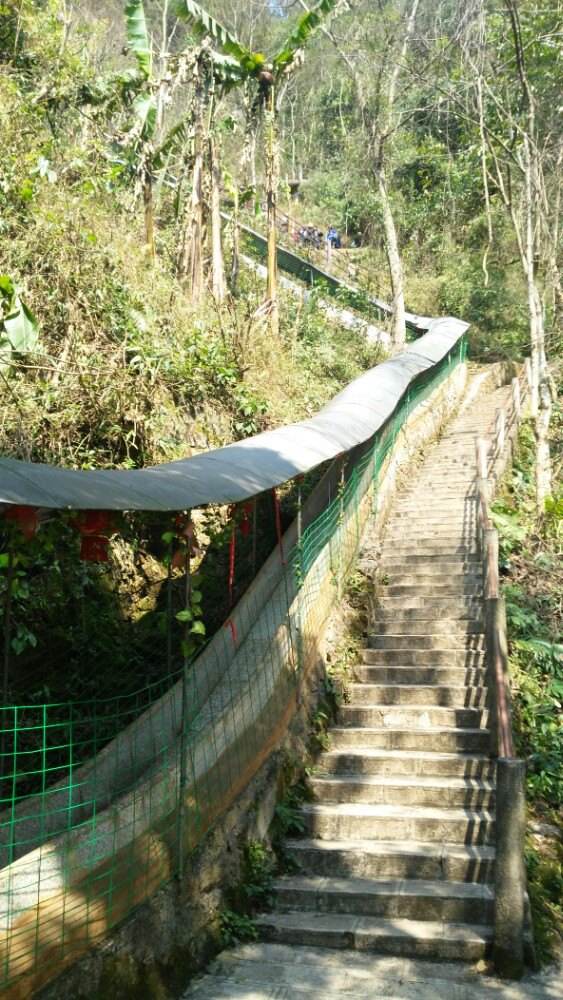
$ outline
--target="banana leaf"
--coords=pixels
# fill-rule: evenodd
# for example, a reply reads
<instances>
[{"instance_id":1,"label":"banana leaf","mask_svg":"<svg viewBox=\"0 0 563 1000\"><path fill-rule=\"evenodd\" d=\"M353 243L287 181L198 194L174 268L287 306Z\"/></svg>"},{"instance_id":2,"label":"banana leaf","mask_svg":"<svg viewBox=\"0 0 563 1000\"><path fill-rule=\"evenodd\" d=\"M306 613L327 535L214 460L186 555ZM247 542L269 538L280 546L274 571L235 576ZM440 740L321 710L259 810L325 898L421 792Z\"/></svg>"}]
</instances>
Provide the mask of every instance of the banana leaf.
<instances>
[{"instance_id":1,"label":"banana leaf","mask_svg":"<svg viewBox=\"0 0 563 1000\"><path fill-rule=\"evenodd\" d=\"M211 38L222 51L235 59L247 74L255 75L261 70L265 63L265 56L261 53L253 53L239 42L226 28L194 0L177 0L175 10L178 17L190 20L195 33L201 38Z\"/></svg>"},{"instance_id":2,"label":"banana leaf","mask_svg":"<svg viewBox=\"0 0 563 1000\"><path fill-rule=\"evenodd\" d=\"M151 48L146 21L143 0L127 0L125 7L127 43L135 55L139 69L147 79L151 73Z\"/></svg>"},{"instance_id":3,"label":"banana leaf","mask_svg":"<svg viewBox=\"0 0 563 1000\"><path fill-rule=\"evenodd\" d=\"M292 64L297 54L304 46L325 17L335 9L340 0L319 0L315 7L300 17L296 26L287 39L283 47L273 59L274 68L278 72L282 71Z\"/></svg>"}]
</instances>

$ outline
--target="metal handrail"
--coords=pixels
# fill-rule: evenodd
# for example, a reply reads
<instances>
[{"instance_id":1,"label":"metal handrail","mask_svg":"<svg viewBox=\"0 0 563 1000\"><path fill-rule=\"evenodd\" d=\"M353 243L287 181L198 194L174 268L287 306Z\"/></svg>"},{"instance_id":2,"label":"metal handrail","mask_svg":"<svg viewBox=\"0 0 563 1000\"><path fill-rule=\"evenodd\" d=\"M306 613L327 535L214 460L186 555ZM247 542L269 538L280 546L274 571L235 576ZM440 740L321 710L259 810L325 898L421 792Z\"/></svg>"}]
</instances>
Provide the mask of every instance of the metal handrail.
<instances>
[{"instance_id":1,"label":"metal handrail","mask_svg":"<svg viewBox=\"0 0 563 1000\"><path fill-rule=\"evenodd\" d=\"M487 641L491 679L494 684L494 706L496 710L493 729L496 738L493 752L504 758L514 758L514 752L508 676L506 627L504 608L500 602L499 563L499 538L490 515L490 478L496 475L507 457L506 452L511 449L517 432L522 410L522 404L529 391L527 367L524 376L513 377L511 399L506 407L497 409L492 439L480 438L476 439L476 452L478 517L477 522L478 540L483 566L484 596L487 624Z\"/></svg>"},{"instance_id":2,"label":"metal handrail","mask_svg":"<svg viewBox=\"0 0 563 1000\"><path fill-rule=\"evenodd\" d=\"M477 521L478 543L483 564L484 606L492 756L496 757L495 856L493 960L497 971L505 978L520 978L523 972L526 913L525 905L526 883L523 861L525 829L525 762L516 757L513 740L508 667L508 649L505 604L499 587L499 539L490 514L491 485L498 479L511 455L521 415L523 400L531 389L530 370L526 365L525 376L512 379L512 394L508 405L496 411L494 430L491 441L481 438L476 441L478 516Z\"/></svg>"}]
</instances>

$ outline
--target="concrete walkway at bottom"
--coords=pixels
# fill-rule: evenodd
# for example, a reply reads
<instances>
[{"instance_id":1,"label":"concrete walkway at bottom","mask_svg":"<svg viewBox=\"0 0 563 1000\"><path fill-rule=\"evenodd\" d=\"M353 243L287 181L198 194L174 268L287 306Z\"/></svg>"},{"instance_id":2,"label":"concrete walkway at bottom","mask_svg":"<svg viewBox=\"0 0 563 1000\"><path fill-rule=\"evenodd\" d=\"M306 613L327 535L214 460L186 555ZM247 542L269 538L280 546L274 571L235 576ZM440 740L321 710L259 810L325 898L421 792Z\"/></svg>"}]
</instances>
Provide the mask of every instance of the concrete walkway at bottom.
<instances>
[{"instance_id":1,"label":"concrete walkway at bottom","mask_svg":"<svg viewBox=\"0 0 563 1000\"><path fill-rule=\"evenodd\" d=\"M362 954L357 951L335 950L261 943L243 945L222 952L203 976L198 977L183 996L183 1000L314 1000L427 1000L551 1000L563 1000L563 970L553 967L543 972L529 975L519 982L506 982L487 975L477 966L452 962L435 962L380 955Z\"/></svg>"}]
</instances>

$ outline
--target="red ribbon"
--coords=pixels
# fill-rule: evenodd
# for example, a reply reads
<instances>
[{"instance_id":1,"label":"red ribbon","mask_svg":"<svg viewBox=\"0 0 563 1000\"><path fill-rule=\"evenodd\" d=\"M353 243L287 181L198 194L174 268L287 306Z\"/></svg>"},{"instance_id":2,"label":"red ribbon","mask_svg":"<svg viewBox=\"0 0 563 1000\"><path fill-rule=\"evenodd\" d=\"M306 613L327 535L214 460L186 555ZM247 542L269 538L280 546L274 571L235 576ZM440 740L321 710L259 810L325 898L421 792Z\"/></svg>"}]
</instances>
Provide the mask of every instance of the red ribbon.
<instances>
[{"instance_id":1,"label":"red ribbon","mask_svg":"<svg viewBox=\"0 0 563 1000\"><path fill-rule=\"evenodd\" d=\"M235 647L237 643L237 631L236 626L233 620L229 618L225 623L224 628L230 629L232 639Z\"/></svg>"},{"instance_id":2,"label":"red ribbon","mask_svg":"<svg viewBox=\"0 0 563 1000\"><path fill-rule=\"evenodd\" d=\"M76 526L81 536L80 560L98 563L108 562L109 533L111 534L113 523L113 516L111 512L100 510L88 510L81 513Z\"/></svg>"},{"instance_id":3,"label":"red ribbon","mask_svg":"<svg viewBox=\"0 0 563 1000\"><path fill-rule=\"evenodd\" d=\"M242 535L247 538L250 533L251 529L251 516L253 512L253 502L249 501L242 505L242 517L240 523L240 530Z\"/></svg>"},{"instance_id":4,"label":"red ribbon","mask_svg":"<svg viewBox=\"0 0 563 1000\"><path fill-rule=\"evenodd\" d=\"M78 523L78 529L81 535L103 535L112 528L112 513L108 511L98 510L89 510L81 513Z\"/></svg>"},{"instance_id":5,"label":"red ribbon","mask_svg":"<svg viewBox=\"0 0 563 1000\"><path fill-rule=\"evenodd\" d=\"M27 541L31 540L37 532L39 524L39 513L38 508L24 505L14 505L7 508L4 512L5 519L15 524L19 529Z\"/></svg>"},{"instance_id":6,"label":"red ribbon","mask_svg":"<svg viewBox=\"0 0 563 1000\"><path fill-rule=\"evenodd\" d=\"M103 563L108 561L109 557L108 551L109 543L109 538L105 536L91 534L87 534L82 537L80 552L80 559L84 561L89 561L95 563Z\"/></svg>"},{"instance_id":7,"label":"red ribbon","mask_svg":"<svg viewBox=\"0 0 563 1000\"><path fill-rule=\"evenodd\" d=\"M281 523L281 512L280 503L276 488L272 488L272 492L274 505L275 517L276 532L280 553L281 562L285 567L285 560L283 547Z\"/></svg>"},{"instance_id":8,"label":"red ribbon","mask_svg":"<svg viewBox=\"0 0 563 1000\"><path fill-rule=\"evenodd\" d=\"M233 599L235 572L236 544L236 522L233 518L232 524L230 541L229 546L229 566L228 585L230 606L232 607Z\"/></svg>"}]
</instances>

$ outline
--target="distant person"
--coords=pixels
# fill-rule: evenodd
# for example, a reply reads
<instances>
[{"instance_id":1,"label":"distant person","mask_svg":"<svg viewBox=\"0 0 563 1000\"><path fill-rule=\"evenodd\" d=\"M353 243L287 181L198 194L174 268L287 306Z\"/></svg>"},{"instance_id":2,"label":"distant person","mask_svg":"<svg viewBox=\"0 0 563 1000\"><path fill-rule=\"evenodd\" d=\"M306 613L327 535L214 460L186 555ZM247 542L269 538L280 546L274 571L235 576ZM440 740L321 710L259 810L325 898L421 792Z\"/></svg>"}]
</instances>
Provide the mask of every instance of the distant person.
<instances>
[{"instance_id":1,"label":"distant person","mask_svg":"<svg viewBox=\"0 0 563 1000\"><path fill-rule=\"evenodd\" d=\"M341 249L341 241L340 234L334 226L330 226L327 233L326 239L333 249Z\"/></svg>"}]
</instances>

